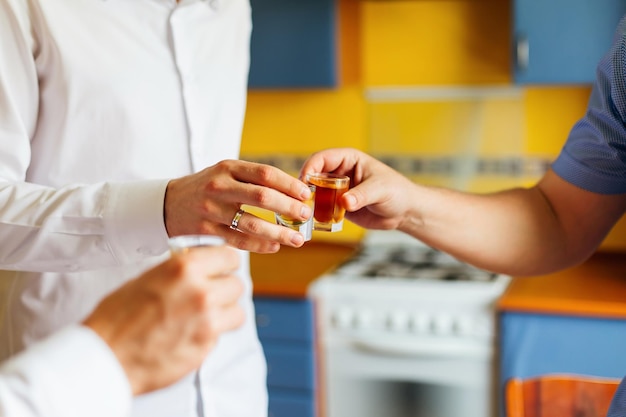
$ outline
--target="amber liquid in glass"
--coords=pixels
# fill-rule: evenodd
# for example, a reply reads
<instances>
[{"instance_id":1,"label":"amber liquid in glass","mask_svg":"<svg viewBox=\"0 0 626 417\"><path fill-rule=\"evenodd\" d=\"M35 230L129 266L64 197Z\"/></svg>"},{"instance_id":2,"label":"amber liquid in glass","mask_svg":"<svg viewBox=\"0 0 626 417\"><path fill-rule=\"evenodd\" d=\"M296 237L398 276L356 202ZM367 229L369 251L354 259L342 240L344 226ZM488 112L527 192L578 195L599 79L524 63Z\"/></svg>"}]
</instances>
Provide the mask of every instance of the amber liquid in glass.
<instances>
[{"instance_id":1,"label":"amber liquid in glass","mask_svg":"<svg viewBox=\"0 0 626 417\"><path fill-rule=\"evenodd\" d=\"M310 179L312 184L316 185L316 189L314 213L314 218L319 222L325 223L338 222L342 220L346 211L338 202L341 197L349 188L332 188L326 187L330 184L319 184L314 179Z\"/></svg>"}]
</instances>

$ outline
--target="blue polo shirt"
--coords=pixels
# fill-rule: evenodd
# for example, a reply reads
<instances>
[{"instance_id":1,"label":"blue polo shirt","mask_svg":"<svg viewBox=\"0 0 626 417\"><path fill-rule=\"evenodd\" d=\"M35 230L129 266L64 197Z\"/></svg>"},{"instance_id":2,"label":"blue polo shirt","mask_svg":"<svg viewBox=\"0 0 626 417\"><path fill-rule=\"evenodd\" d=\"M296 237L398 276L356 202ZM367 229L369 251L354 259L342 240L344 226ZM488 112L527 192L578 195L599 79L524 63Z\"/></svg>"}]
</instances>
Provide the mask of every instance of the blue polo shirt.
<instances>
[{"instance_id":1,"label":"blue polo shirt","mask_svg":"<svg viewBox=\"0 0 626 417\"><path fill-rule=\"evenodd\" d=\"M623 17L616 32L613 45L597 67L596 81L593 87L586 114L572 129L564 147L552 166L553 171L565 180L579 187L595 193L608 194L617 194L626 193L626 17Z\"/></svg>"}]
</instances>

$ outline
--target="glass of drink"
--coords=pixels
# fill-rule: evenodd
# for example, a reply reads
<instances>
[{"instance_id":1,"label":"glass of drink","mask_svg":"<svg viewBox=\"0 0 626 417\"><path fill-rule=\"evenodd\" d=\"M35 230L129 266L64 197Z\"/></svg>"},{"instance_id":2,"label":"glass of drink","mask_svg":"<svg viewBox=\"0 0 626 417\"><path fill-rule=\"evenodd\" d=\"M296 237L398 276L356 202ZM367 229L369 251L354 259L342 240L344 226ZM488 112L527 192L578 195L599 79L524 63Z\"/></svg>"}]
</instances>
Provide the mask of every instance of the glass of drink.
<instances>
[{"instance_id":1,"label":"glass of drink","mask_svg":"<svg viewBox=\"0 0 626 417\"><path fill-rule=\"evenodd\" d=\"M196 247L203 247L220 246L225 244L225 240L221 237L210 235L182 235L173 237L168 240L169 247L172 254L183 253L188 251Z\"/></svg>"},{"instance_id":2,"label":"glass of drink","mask_svg":"<svg viewBox=\"0 0 626 417\"><path fill-rule=\"evenodd\" d=\"M304 221L293 219L290 217L275 212L275 219L277 224L281 225L300 232L303 236L305 241L309 241L312 237L313 223L313 215L308 220ZM308 185L311 192L311 197L304 202L314 211L314 207L316 188L314 185Z\"/></svg>"},{"instance_id":3,"label":"glass of drink","mask_svg":"<svg viewBox=\"0 0 626 417\"><path fill-rule=\"evenodd\" d=\"M343 223L345 213L345 209L339 202L342 195L349 189L350 179L348 176L338 175L330 173L312 173L306 175L305 181L309 184L316 186L314 209L314 230L333 232L342 231Z\"/></svg>"}]
</instances>

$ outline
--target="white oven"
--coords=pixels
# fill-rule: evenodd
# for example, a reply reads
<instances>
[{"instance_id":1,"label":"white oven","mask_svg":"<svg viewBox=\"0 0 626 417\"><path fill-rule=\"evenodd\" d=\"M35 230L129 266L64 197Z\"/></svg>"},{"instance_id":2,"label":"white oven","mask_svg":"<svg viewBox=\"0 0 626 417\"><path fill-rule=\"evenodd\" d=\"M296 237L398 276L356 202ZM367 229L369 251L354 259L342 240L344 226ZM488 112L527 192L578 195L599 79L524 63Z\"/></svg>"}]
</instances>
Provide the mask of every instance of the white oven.
<instances>
[{"instance_id":1,"label":"white oven","mask_svg":"<svg viewBox=\"0 0 626 417\"><path fill-rule=\"evenodd\" d=\"M361 250L355 257L313 283L309 293L315 304L320 396L320 417L485 417L496 416L495 388L496 360L494 303L509 282L509 277L494 274L474 268L402 234L394 232L369 232Z\"/></svg>"}]
</instances>

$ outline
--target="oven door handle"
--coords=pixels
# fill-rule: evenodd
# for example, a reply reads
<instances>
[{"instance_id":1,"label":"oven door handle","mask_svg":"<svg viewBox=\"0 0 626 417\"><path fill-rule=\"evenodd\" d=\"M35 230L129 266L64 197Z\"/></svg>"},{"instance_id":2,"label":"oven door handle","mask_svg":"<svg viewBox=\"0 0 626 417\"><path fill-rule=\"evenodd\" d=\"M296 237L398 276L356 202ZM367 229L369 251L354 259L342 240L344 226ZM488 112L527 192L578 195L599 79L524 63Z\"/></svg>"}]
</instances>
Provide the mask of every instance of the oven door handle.
<instances>
[{"instance_id":1,"label":"oven door handle","mask_svg":"<svg viewBox=\"0 0 626 417\"><path fill-rule=\"evenodd\" d=\"M478 358L487 359L492 356L493 349L492 344L486 341L460 340L453 338L434 338L424 337L411 340L391 339L383 339L359 338L357 337L352 339L352 344L356 349L379 354L386 356L441 357Z\"/></svg>"}]
</instances>

